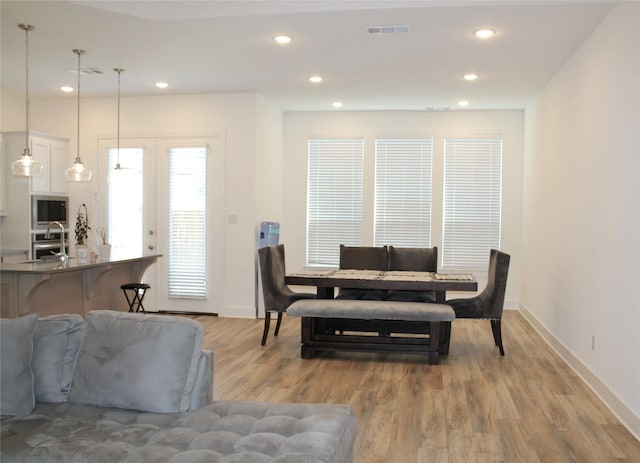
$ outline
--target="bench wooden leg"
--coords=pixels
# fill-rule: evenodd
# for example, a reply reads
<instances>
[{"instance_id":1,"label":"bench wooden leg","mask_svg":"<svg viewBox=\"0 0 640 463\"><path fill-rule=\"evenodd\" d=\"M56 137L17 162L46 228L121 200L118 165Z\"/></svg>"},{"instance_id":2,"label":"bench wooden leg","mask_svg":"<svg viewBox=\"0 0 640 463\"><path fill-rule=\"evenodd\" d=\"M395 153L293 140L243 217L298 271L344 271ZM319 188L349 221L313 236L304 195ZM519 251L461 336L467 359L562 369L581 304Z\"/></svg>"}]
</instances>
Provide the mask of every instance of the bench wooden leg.
<instances>
[{"instance_id":1,"label":"bench wooden leg","mask_svg":"<svg viewBox=\"0 0 640 463\"><path fill-rule=\"evenodd\" d=\"M435 365L439 364L440 335L440 322L430 322L430 337L429 344L432 351L428 353L429 364Z\"/></svg>"},{"instance_id":2,"label":"bench wooden leg","mask_svg":"<svg viewBox=\"0 0 640 463\"><path fill-rule=\"evenodd\" d=\"M310 359L313 357L314 353L313 349L307 346L303 346L305 345L301 346L301 358L306 359Z\"/></svg>"},{"instance_id":3,"label":"bench wooden leg","mask_svg":"<svg viewBox=\"0 0 640 463\"><path fill-rule=\"evenodd\" d=\"M312 348L307 345L311 342L313 333L312 333L314 321L312 317L302 317L301 320L301 358L305 359L309 359L313 357L314 352Z\"/></svg>"},{"instance_id":4,"label":"bench wooden leg","mask_svg":"<svg viewBox=\"0 0 640 463\"><path fill-rule=\"evenodd\" d=\"M440 336L439 343L440 345L439 350L440 354L445 355L449 354L449 349L451 337L452 322L440 322Z\"/></svg>"}]
</instances>

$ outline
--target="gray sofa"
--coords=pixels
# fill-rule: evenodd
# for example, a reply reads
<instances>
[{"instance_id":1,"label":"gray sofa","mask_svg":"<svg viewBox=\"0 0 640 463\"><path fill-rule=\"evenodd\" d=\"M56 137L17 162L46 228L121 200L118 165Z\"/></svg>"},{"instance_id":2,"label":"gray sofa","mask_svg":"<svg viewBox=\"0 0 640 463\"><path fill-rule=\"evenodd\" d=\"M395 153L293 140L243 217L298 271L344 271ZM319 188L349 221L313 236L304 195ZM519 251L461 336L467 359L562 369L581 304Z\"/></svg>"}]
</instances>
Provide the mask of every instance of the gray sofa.
<instances>
[{"instance_id":1,"label":"gray sofa","mask_svg":"<svg viewBox=\"0 0 640 463\"><path fill-rule=\"evenodd\" d=\"M182 463L351 462L356 431L356 420L352 409L348 405L326 404L279 404L245 401L212 401L213 353L202 349L203 330L201 324L188 318L107 311L88 312L86 322L78 315L58 315L39 319L36 315L0 321L1 362L0 441L0 462L125 462Z\"/></svg>"}]
</instances>

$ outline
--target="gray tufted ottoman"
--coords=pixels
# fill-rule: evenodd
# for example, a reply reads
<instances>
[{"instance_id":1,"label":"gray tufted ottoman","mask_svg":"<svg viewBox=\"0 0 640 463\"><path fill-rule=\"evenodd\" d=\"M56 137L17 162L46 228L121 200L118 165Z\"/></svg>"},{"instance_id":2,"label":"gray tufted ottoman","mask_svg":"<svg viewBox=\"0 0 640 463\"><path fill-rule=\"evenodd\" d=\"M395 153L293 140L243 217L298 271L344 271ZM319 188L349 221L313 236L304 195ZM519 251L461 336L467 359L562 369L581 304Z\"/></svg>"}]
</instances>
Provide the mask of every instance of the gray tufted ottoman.
<instances>
[{"instance_id":1,"label":"gray tufted ottoman","mask_svg":"<svg viewBox=\"0 0 640 463\"><path fill-rule=\"evenodd\" d=\"M352 450L356 432L356 421L352 410L349 406L322 404L277 404L243 401L217 401L198 410L180 413L149 413L72 404L40 404L28 416L8 419L2 421L2 461L12 462L47 463L56 461L155 463L295 463L339 463L352 461Z\"/></svg>"}]
</instances>

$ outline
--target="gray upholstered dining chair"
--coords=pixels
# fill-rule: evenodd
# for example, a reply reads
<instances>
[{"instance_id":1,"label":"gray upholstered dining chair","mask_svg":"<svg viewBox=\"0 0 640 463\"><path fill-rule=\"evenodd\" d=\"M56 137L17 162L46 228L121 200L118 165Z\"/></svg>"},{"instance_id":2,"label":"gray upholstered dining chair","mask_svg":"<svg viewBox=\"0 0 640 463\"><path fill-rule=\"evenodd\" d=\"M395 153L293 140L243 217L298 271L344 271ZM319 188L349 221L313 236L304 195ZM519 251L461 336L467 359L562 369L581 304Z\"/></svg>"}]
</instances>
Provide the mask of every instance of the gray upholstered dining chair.
<instances>
[{"instance_id":1,"label":"gray upholstered dining chair","mask_svg":"<svg viewBox=\"0 0 640 463\"><path fill-rule=\"evenodd\" d=\"M388 248L388 270L393 271L408 271L437 272L437 247L427 248L405 248L395 247L390 245ZM386 298L387 300L409 302L426 302L431 303L436 302L435 291L401 290L389 290Z\"/></svg>"},{"instance_id":2,"label":"gray upholstered dining chair","mask_svg":"<svg viewBox=\"0 0 640 463\"><path fill-rule=\"evenodd\" d=\"M339 269L372 270L386 271L388 263L388 250L386 246L379 247L363 246L350 246L340 245ZM387 293L385 290L380 290L349 288L340 288L337 298L344 299L385 300Z\"/></svg>"},{"instance_id":3,"label":"gray upholstered dining chair","mask_svg":"<svg viewBox=\"0 0 640 463\"><path fill-rule=\"evenodd\" d=\"M265 247L258 249L259 257L259 261L265 310L265 319L264 328L261 345L265 345L267 339L270 326L271 316L271 312L277 312L277 321L274 336L278 335L284 312L294 302L301 299L315 299L317 295L310 293L301 293L292 291L285 283L286 270L285 267L285 251L283 243L278 245Z\"/></svg>"},{"instance_id":4,"label":"gray upholstered dining chair","mask_svg":"<svg viewBox=\"0 0 640 463\"><path fill-rule=\"evenodd\" d=\"M483 291L478 295L472 298L447 300L446 303L450 305L454 310L456 318L488 319L490 321L495 344L499 347L500 353L504 357L504 352L501 329L501 325L510 258L508 254L492 249L490 253L489 270L487 284Z\"/></svg>"}]
</instances>

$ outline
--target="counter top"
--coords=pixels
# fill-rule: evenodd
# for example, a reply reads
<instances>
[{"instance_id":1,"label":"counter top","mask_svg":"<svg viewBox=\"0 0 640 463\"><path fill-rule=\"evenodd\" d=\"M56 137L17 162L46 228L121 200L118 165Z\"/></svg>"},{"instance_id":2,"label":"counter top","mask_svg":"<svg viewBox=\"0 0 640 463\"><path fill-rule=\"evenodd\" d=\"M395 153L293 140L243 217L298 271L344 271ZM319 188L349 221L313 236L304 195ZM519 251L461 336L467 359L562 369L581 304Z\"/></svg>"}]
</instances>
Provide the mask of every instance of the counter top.
<instances>
[{"instance_id":1,"label":"counter top","mask_svg":"<svg viewBox=\"0 0 640 463\"><path fill-rule=\"evenodd\" d=\"M0 256L6 257L7 256L14 256L28 253L27 249L4 248L0 248Z\"/></svg>"},{"instance_id":2,"label":"counter top","mask_svg":"<svg viewBox=\"0 0 640 463\"><path fill-rule=\"evenodd\" d=\"M116 264L131 262L137 262L148 259L157 259L163 255L157 254L151 254L142 256L126 258L103 260L99 259L95 262L80 262L76 257L70 257L68 261L64 262L53 260L28 261L17 263L0 264L0 272L5 273L45 274L60 273L84 270L95 269Z\"/></svg>"},{"instance_id":3,"label":"counter top","mask_svg":"<svg viewBox=\"0 0 640 463\"><path fill-rule=\"evenodd\" d=\"M31 312L42 316L64 313L74 313L84 316L90 310L109 308L111 310L128 310L128 306L120 288L122 284L141 281L146 270L157 261L161 254L152 254L136 257L107 259L94 262L81 262L76 258L71 258L66 262L44 260L42 261L0 264L0 317L5 318L15 318Z\"/></svg>"}]
</instances>

